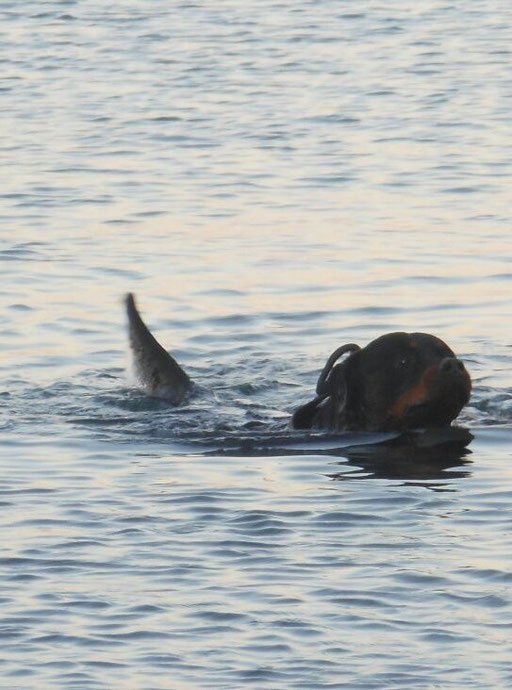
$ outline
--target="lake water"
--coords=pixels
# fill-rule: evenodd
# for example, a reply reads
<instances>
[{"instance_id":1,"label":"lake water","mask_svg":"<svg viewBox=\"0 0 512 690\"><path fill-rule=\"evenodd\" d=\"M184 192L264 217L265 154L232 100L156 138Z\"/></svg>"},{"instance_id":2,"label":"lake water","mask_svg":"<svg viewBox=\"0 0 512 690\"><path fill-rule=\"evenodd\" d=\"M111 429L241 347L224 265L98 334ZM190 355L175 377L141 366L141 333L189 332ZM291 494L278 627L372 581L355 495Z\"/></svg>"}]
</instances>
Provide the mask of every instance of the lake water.
<instances>
[{"instance_id":1,"label":"lake water","mask_svg":"<svg viewBox=\"0 0 512 690\"><path fill-rule=\"evenodd\" d=\"M101 2L0 2L1 101L3 178L1 187L0 534L0 686L4 688L133 689L508 688L512 686L512 352L511 348L512 6L505 0L310 2ZM309 398L326 356L341 343L368 341L389 330L426 331L440 336L463 358L474 379L474 397L457 422L475 437L467 448L422 437L416 448L359 435L294 434L285 428L291 410ZM205 391L188 406L176 409L142 395L129 376L122 296L133 290L146 321Z\"/></svg>"}]
</instances>

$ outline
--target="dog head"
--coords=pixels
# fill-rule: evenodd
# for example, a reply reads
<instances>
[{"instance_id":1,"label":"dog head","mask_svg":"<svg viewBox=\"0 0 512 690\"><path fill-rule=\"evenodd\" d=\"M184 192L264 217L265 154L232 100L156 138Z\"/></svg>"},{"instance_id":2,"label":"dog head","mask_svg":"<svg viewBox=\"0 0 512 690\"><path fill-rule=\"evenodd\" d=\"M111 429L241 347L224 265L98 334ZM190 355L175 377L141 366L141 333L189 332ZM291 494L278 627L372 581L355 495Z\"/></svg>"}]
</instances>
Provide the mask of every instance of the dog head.
<instances>
[{"instance_id":1,"label":"dog head","mask_svg":"<svg viewBox=\"0 0 512 690\"><path fill-rule=\"evenodd\" d=\"M471 380L463 364L443 341L429 334L396 332L381 336L363 348L352 345L341 347L330 357L320 376L315 399L295 412L292 423L295 428L320 428L334 430L354 430L381 431L446 426L455 418L470 398ZM347 349L351 354L337 365L336 361Z\"/></svg>"}]
</instances>

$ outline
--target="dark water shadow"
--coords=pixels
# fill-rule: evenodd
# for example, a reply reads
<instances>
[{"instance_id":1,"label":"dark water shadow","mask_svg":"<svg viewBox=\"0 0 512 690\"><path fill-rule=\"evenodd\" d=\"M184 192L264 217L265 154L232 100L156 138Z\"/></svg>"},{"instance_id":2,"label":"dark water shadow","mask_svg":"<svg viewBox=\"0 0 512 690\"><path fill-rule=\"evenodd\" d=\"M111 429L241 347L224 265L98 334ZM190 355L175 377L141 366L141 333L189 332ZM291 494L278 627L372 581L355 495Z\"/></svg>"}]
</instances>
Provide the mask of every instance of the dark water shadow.
<instances>
[{"instance_id":1,"label":"dark water shadow","mask_svg":"<svg viewBox=\"0 0 512 690\"><path fill-rule=\"evenodd\" d=\"M468 447L474 437L469 430L459 427L410 432L376 444L359 445L347 448L340 453L345 459L338 464L345 466L345 470L327 475L331 480L338 481L366 480L376 478L398 480L440 491L454 491L453 485L443 483L447 480L460 479L472 476L469 467L473 462L468 457L472 452ZM443 482L439 484L431 483L437 481Z\"/></svg>"},{"instance_id":2,"label":"dark water shadow","mask_svg":"<svg viewBox=\"0 0 512 690\"><path fill-rule=\"evenodd\" d=\"M412 431L400 434L395 432L379 433L305 434L299 435L295 433L240 435L227 436L223 439L215 438L216 447L205 449L204 455L221 456L263 457L268 456L324 456L332 460L339 457L338 464L345 469L325 476L334 481L342 481L383 478L415 483L442 490L442 485L434 486L431 482L438 480L458 479L470 476L471 451L468 447L474 437L470 431L461 427ZM444 490L454 490L450 487Z\"/></svg>"}]
</instances>

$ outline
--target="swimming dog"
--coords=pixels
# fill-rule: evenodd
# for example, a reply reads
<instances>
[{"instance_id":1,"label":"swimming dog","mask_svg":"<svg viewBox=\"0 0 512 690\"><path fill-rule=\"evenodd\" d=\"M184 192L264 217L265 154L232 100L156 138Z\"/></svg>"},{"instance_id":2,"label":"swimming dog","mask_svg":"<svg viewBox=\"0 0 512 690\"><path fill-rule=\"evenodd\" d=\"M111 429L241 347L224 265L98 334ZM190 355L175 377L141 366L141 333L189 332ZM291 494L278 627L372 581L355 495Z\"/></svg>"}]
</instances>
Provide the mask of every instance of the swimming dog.
<instances>
[{"instance_id":1,"label":"swimming dog","mask_svg":"<svg viewBox=\"0 0 512 690\"><path fill-rule=\"evenodd\" d=\"M362 348L355 344L344 345L336 349L328 359L318 379L315 398L296 409L291 418L291 426L296 429L320 429L332 431L395 431L448 426L470 399L471 379L463 363L441 339L426 333L395 332L381 336ZM176 405L187 402L193 390L193 383L177 362L157 341L146 326L137 309L133 295L129 293L126 298L130 342L137 376L142 386L150 395L166 399Z\"/></svg>"}]
</instances>

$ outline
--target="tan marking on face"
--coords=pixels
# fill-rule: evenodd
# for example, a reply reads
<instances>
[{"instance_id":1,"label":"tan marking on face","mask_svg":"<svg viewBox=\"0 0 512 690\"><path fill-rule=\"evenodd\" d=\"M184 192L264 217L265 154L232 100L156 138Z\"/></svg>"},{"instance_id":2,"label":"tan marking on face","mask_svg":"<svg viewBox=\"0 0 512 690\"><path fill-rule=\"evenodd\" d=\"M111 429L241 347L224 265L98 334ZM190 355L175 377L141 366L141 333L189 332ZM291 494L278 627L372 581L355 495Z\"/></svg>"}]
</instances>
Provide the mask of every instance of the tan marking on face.
<instances>
[{"instance_id":1,"label":"tan marking on face","mask_svg":"<svg viewBox=\"0 0 512 690\"><path fill-rule=\"evenodd\" d=\"M402 419L407 413L412 406L424 403L429 397L431 383L433 378L437 372L437 365L433 365L427 368L419 382L414 386L406 391L398 398L390 409L389 414L395 418Z\"/></svg>"}]
</instances>

